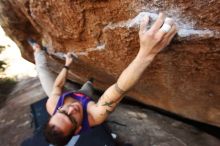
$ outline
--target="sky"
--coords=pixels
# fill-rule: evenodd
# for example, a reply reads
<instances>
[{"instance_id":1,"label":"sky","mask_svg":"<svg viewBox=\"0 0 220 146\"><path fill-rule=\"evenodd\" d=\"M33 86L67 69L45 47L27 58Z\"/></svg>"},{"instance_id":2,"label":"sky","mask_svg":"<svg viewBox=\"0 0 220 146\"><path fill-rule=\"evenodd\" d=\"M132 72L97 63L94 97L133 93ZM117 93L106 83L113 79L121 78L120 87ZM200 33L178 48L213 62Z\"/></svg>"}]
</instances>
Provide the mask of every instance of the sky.
<instances>
[{"instance_id":1,"label":"sky","mask_svg":"<svg viewBox=\"0 0 220 146\"><path fill-rule=\"evenodd\" d=\"M4 75L0 75L1 77L3 76L16 78L16 79L20 80L27 77L36 77L37 73L36 75L35 65L29 62L21 57L21 53L19 49L15 43L8 37L7 36L1 26L0 29L0 45L2 46L6 46L6 49L2 52L0 54L0 60L1 60L5 61L8 65L8 66L5 71L5 73Z\"/></svg>"}]
</instances>

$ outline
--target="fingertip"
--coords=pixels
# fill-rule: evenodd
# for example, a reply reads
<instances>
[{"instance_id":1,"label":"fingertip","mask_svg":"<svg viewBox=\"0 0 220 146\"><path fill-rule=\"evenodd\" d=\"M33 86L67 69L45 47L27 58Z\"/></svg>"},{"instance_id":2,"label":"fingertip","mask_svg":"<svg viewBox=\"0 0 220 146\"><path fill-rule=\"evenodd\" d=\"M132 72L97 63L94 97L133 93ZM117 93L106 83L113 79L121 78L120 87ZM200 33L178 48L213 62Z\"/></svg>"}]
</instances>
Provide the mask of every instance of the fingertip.
<instances>
[{"instance_id":1,"label":"fingertip","mask_svg":"<svg viewBox=\"0 0 220 146\"><path fill-rule=\"evenodd\" d=\"M161 18L165 18L165 14L162 12L160 12L158 17Z\"/></svg>"},{"instance_id":2,"label":"fingertip","mask_svg":"<svg viewBox=\"0 0 220 146\"><path fill-rule=\"evenodd\" d=\"M146 16L145 19L145 24L146 26L149 22L149 16Z\"/></svg>"},{"instance_id":3,"label":"fingertip","mask_svg":"<svg viewBox=\"0 0 220 146\"><path fill-rule=\"evenodd\" d=\"M174 25L174 20L172 18L168 17L165 19L165 23L172 25Z\"/></svg>"},{"instance_id":4,"label":"fingertip","mask_svg":"<svg viewBox=\"0 0 220 146\"><path fill-rule=\"evenodd\" d=\"M148 23L149 19L149 16L148 15L144 16L144 18L142 20L142 24L144 24Z\"/></svg>"},{"instance_id":5,"label":"fingertip","mask_svg":"<svg viewBox=\"0 0 220 146\"><path fill-rule=\"evenodd\" d=\"M172 25L171 31L169 33L171 34L176 33L176 25Z\"/></svg>"},{"instance_id":6,"label":"fingertip","mask_svg":"<svg viewBox=\"0 0 220 146\"><path fill-rule=\"evenodd\" d=\"M176 31L176 32L180 30L178 29L180 29L178 25L175 24L176 29L175 27Z\"/></svg>"},{"instance_id":7,"label":"fingertip","mask_svg":"<svg viewBox=\"0 0 220 146\"><path fill-rule=\"evenodd\" d=\"M145 19L149 20L149 15L147 15L146 14Z\"/></svg>"},{"instance_id":8,"label":"fingertip","mask_svg":"<svg viewBox=\"0 0 220 146\"><path fill-rule=\"evenodd\" d=\"M178 28L176 24L174 23L172 27L173 27L173 33L175 33L175 35L178 31Z\"/></svg>"},{"instance_id":9,"label":"fingertip","mask_svg":"<svg viewBox=\"0 0 220 146\"><path fill-rule=\"evenodd\" d=\"M140 25L140 31L145 31L149 22L149 16L148 15L144 16L144 17L141 22Z\"/></svg>"},{"instance_id":10,"label":"fingertip","mask_svg":"<svg viewBox=\"0 0 220 146\"><path fill-rule=\"evenodd\" d=\"M178 28L176 24L173 25L173 26L176 32L178 29Z\"/></svg>"}]
</instances>

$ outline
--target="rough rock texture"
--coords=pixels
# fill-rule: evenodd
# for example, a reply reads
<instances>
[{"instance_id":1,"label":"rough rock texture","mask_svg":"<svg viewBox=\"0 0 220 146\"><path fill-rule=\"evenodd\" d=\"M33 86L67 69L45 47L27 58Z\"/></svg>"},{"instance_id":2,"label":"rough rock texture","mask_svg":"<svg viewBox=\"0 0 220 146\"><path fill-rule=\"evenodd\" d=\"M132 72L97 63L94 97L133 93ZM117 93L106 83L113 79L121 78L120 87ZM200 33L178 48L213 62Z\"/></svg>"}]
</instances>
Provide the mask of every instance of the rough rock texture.
<instances>
[{"instance_id":1,"label":"rough rock texture","mask_svg":"<svg viewBox=\"0 0 220 146\"><path fill-rule=\"evenodd\" d=\"M78 61L72 65L70 79L81 83L93 76L96 80L96 87L103 90L116 81L122 71L131 61L137 53L139 46L137 31L140 20L146 15L150 15L153 21L155 19L158 12L163 11L176 20L179 27L178 34L170 46L160 53L146 71L138 84L128 95L141 102L150 105L172 112L185 117L214 125L220 126L220 40L220 4L219 0L199 0L195 1L187 0L125 0L121 1L115 0L61 0L57 1L53 0L0 0L1 24L4 29L7 33L19 46L24 57L29 60L33 61L32 51L26 42L27 37L32 37L40 42L43 39L51 54L49 61L52 70L58 72L62 66L63 60L62 55L67 52L74 52L79 56Z\"/></svg>"}]
</instances>

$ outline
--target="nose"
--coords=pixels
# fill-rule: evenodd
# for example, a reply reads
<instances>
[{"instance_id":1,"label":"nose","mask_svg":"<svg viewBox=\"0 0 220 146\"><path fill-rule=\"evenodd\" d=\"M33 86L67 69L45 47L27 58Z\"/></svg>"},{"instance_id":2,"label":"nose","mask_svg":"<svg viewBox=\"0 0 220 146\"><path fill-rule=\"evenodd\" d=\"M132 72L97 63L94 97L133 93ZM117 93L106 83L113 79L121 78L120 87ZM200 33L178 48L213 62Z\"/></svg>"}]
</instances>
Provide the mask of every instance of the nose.
<instances>
[{"instance_id":1,"label":"nose","mask_svg":"<svg viewBox=\"0 0 220 146\"><path fill-rule=\"evenodd\" d=\"M74 110L75 109L71 106L69 106L68 109L68 115L70 115Z\"/></svg>"},{"instance_id":2,"label":"nose","mask_svg":"<svg viewBox=\"0 0 220 146\"><path fill-rule=\"evenodd\" d=\"M75 108L72 104L71 106L68 106L68 115L70 115L72 113L76 113L76 106Z\"/></svg>"}]
</instances>

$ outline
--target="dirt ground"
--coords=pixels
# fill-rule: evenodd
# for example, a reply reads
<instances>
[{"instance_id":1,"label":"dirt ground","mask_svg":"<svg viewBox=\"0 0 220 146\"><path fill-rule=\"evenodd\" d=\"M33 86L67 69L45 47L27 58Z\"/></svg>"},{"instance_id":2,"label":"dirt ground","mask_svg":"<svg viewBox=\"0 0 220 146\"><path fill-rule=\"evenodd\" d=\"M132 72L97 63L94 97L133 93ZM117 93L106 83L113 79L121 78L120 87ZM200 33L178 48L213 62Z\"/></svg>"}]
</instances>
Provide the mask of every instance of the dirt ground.
<instances>
[{"instance_id":1,"label":"dirt ground","mask_svg":"<svg viewBox=\"0 0 220 146\"><path fill-rule=\"evenodd\" d=\"M110 128L111 126L112 131L118 135L118 141L122 143L128 143L134 146L220 146L220 139L217 138L203 131L201 125L194 126L172 118L151 110L145 107L140 106L136 106L128 104L121 104L111 116L110 120L121 124L110 123Z\"/></svg>"},{"instance_id":2,"label":"dirt ground","mask_svg":"<svg viewBox=\"0 0 220 146\"><path fill-rule=\"evenodd\" d=\"M203 131L197 127L187 124L177 120L158 113L147 108L136 104L133 106L131 102L121 104L110 117L107 123L110 127L113 133L117 134L117 138L118 145L124 144L126 143L131 144L134 146L220 146L220 139ZM0 146L19 146L23 140L31 136L33 132L33 124L31 120L30 108L30 104L42 99L45 95L43 91L37 78L29 78L18 83L7 102L5 103L4 107L0 109Z\"/></svg>"},{"instance_id":3,"label":"dirt ground","mask_svg":"<svg viewBox=\"0 0 220 146\"><path fill-rule=\"evenodd\" d=\"M30 109L30 104L35 102L39 100L44 97L45 97L45 95L40 85L40 83L37 78L30 78L19 82L16 86L14 90L5 104L3 108L0 109L0 141L1 141L0 145L3 146L19 146L24 139L29 137L33 132L33 126Z\"/></svg>"}]
</instances>

